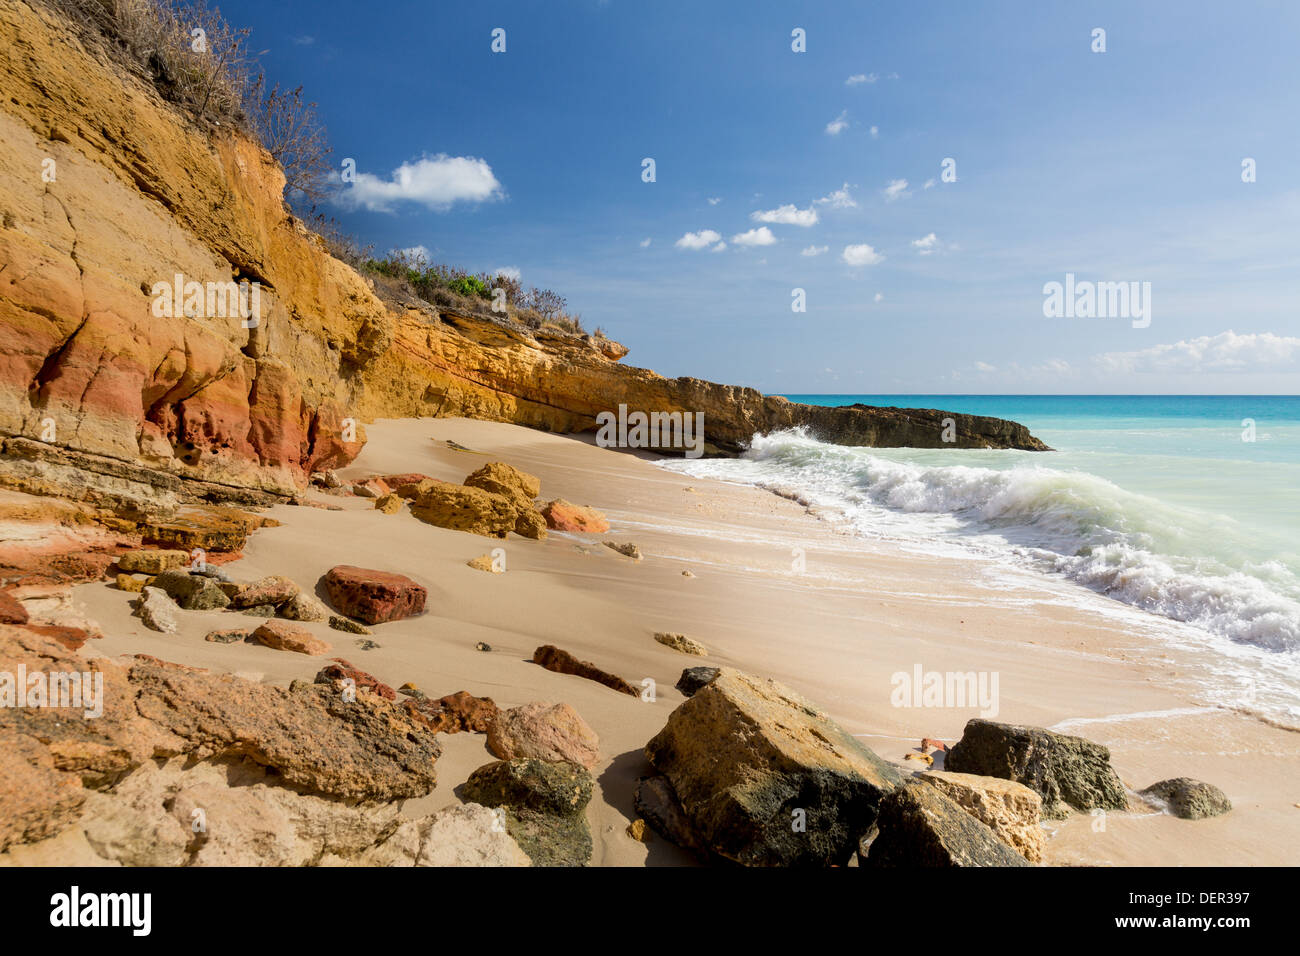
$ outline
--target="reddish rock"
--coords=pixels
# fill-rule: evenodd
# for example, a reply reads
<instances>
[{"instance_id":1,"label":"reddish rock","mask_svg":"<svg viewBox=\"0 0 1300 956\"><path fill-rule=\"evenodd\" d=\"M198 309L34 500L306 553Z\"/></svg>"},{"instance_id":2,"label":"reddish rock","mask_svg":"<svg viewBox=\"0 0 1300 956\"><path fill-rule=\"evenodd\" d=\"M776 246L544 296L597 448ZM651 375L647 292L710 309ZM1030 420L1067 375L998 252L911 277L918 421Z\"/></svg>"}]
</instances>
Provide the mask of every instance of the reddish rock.
<instances>
[{"instance_id":1,"label":"reddish rock","mask_svg":"<svg viewBox=\"0 0 1300 956\"><path fill-rule=\"evenodd\" d=\"M522 757L551 761L562 760L581 765L590 771L599 761L599 739L596 733L570 705L562 703L550 705L543 703L532 703L501 712L492 722L488 730L488 747L494 755L505 760Z\"/></svg>"},{"instance_id":2,"label":"reddish rock","mask_svg":"<svg viewBox=\"0 0 1300 956\"><path fill-rule=\"evenodd\" d=\"M929 753L932 751L946 751L946 747L944 743L936 739L926 737L921 740L921 749L923 753Z\"/></svg>"},{"instance_id":3,"label":"reddish rock","mask_svg":"<svg viewBox=\"0 0 1300 956\"><path fill-rule=\"evenodd\" d=\"M547 669L559 673L577 676L592 680L617 691L633 696L639 696L638 690L622 678L604 671L589 662L579 660L568 652L551 645L543 645L535 650L533 661Z\"/></svg>"},{"instance_id":4,"label":"reddish rock","mask_svg":"<svg viewBox=\"0 0 1300 956\"><path fill-rule=\"evenodd\" d=\"M343 614L370 625L399 620L424 612L427 590L406 576L390 572L341 565L332 568L323 578L332 606Z\"/></svg>"},{"instance_id":5,"label":"reddish rock","mask_svg":"<svg viewBox=\"0 0 1300 956\"><path fill-rule=\"evenodd\" d=\"M379 498L390 493L391 489L386 482L378 478L354 481L351 486L352 490L355 495L371 498Z\"/></svg>"},{"instance_id":6,"label":"reddish rock","mask_svg":"<svg viewBox=\"0 0 1300 956\"><path fill-rule=\"evenodd\" d=\"M385 699L392 701L396 701L396 693L392 688L368 673L357 668L345 659L333 658L331 663L322 668L315 677L315 683L331 683L336 680L351 679L359 690L377 694Z\"/></svg>"},{"instance_id":7,"label":"reddish rock","mask_svg":"<svg viewBox=\"0 0 1300 956\"><path fill-rule=\"evenodd\" d=\"M27 629L33 632L53 639L70 651L77 651L90 639L101 636L81 628L57 625L32 625L28 624Z\"/></svg>"},{"instance_id":8,"label":"reddish rock","mask_svg":"<svg viewBox=\"0 0 1300 956\"><path fill-rule=\"evenodd\" d=\"M384 475L372 480L381 481L391 489L396 489L403 485L410 484L416 484L423 480L436 481L429 476L421 473L400 473L396 474Z\"/></svg>"},{"instance_id":9,"label":"reddish rock","mask_svg":"<svg viewBox=\"0 0 1300 956\"><path fill-rule=\"evenodd\" d=\"M254 630L252 636L255 641L272 649L290 651L319 657L329 652L331 647L328 643L318 638L305 628L287 621L269 620Z\"/></svg>"},{"instance_id":10,"label":"reddish rock","mask_svg":"<svg viewBox=\"0 0 1300 956\"><path fill-rule=\"evenodd\" d=\"M463 732L486 733L499 713L499 708L491 698L473 696L464 690L451 695L445 696L436 701L426 698L406 700L404 706L408 714L432 730L449 734Z\"/></svg>"},{"instance_id":11,"label":"reddish rock","mask_svg":"<svg viewBox=\"0 0 1300 956\"><path fill-rule=\"evenodd\" d=\"M541 511L546 521L547 527L553 530L582 533L603 533L609 531L609 524L604 514L589 507L576 505L563 499L555 499L544 506Z\"/></svg>"},{"instance_id":12,"label":"reddish rock","mask_svg":"<svg viewBox=\"0 0 1300 956\"><path fill-rule=\"evenodd\" d=\"M26 624L28 620L28 613L20 602L16 600L9 591L0 591L0 623L15 624Z\"/></svg>"}]
</instances>

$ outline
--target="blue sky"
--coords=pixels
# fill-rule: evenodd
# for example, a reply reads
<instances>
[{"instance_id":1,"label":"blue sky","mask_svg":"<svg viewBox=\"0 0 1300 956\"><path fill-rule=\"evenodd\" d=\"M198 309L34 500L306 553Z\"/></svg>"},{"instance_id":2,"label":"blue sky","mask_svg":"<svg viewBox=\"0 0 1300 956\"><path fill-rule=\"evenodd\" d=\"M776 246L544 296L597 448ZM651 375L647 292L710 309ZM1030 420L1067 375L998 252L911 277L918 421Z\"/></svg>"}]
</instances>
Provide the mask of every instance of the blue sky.
<instances>
[{"instance_id":1,"label":"blue sky","mask_svg":"<svg viewBox=\"0 0 1300 956\"><path fill-rule=\"evenodd\" d=\"M787 393L1300 392L1300 56L1300 4L1284 2L968 3L608 2L259 2L227 0L221 10L233 24L248 26L271 79L304 87L328 129L336 163L352 157L363 181L328 211L377 250L424 246L436 260L482 271L517 267L523 282L562 292L589 328L601 326L632 349L626 363ZM1128 318L1045 318L1043 287L1068 273L1083 281L1150 282L1150 325L1137 329ZM492 53L492 30L506 30L506 52ZM941 181L943 159L955 159L956 182ZM793 29L806 31L806 53L791 50ZM1105 29L1106 53L1092 52L1094 28ZM1242 161L1255 160L1256 182L1242 182ZM642 182L645 157L655 159L656 182ZM806 312L790 309L795 288L805 290ZM408 185L393 184L402 165L417 174Z\"/></svg>"}]
</instances>

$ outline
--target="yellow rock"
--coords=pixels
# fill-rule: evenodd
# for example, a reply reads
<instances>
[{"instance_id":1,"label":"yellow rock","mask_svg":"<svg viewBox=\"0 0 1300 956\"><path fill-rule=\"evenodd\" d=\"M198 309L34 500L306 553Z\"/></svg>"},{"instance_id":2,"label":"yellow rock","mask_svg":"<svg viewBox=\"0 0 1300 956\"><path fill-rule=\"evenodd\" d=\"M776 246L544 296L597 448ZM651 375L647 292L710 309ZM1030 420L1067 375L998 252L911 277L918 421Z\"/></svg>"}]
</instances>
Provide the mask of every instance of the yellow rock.
<instances>
[{"instance_id":1,"label":"yellow rock","mask_svg":"<svg viewBox=\"0 0 1300 956\"><path fill-rule=\"evenodd\" d=\"M138 578L131 574L127 574L123 573L116 576L116 585L119 590L130 592L141 592L146 585L147 578Z\"/></svg>"},{"instance_id":2,"label":"yellow rock","mask_svg":"<svg viewBox=\"0 0 1300 956\"><path fill-rule=\"evenodd\" d=\"M493 573L503 573L503 569L496 567L490 554L483 554L467 562L468 566L477 570Z\"/></svg>"},{"instance_id":3,"label":"yellow rock","mask_svg":"<svg viewBox=\"0 0 1300 956\"><path fill-rule=\"evenodd\" d=\"M395 494L386 494L375 500L375 509L389 515L394 514L401 510L403 503L403 499Z\"/></svg>"},{"instance_id":4,"label":"yellow rock","mask_svg":"<svg viewBox=\"0 0 1300 956\"><path fill-rule=\"evenodd\" d=\"M627 834L633 839L644 843L649 841L649 832L645 822L643 819L638 818L630 823L626 829Z\"/></svg>"}]
</instances>

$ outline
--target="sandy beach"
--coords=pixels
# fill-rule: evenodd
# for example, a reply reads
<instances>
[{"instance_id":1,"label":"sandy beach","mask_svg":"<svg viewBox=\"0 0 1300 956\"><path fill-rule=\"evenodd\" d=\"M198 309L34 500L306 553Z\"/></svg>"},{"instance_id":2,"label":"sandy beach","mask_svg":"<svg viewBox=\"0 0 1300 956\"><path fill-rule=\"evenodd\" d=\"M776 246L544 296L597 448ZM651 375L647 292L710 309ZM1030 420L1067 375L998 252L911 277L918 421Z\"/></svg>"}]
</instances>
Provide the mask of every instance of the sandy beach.
<instances>
[{"instance_id":1,"label":"sandy beach","mask_svg":"<svg viewBox=\"0 0 1300 956\"><path fill-rule=\"evenodd\" d=\"M456 482L489 461L502 461L541 478L543 500L561 497L602 510L612 525L604 536L553 532L542 542L511 535L503 541L430 526L405 511L384 515L368 499L310 492L318 507L276 506L267 513L281 524L252 534L242 559L225 567L237 581L282 573L310 591L330 567L345 564L404 573L429 590L424 615L373 627L375 649L361 650L355 637L318 624L306 625L342 656L395 688L409 681L434 697L465 690L509 707L535 701L570 703L601 736L596 795L587 810L595 844L591 865L691 865L693 857L656 836L643 845L627 835L635 781L650 769L641 750L683 698L673 686L684 666L720 664L778 680L805 695L882 757L909 773L920 766L904 757L926 736L954 743L978 707L896 707L891 676L915 671L972 671L997 676L997 720L1052 728L1103 743L1131 791L1168 777L1187 776L1219 785L1233 801L1231 814L1193 822L1146 810L1048 822L1046 865L1253 865L1293 863L1300 848L1300 751L1295 734L1236 712L1206 706L1178 684L1186 662L1114 613L1109 601L1068 582L1022 573L1009 588L1007 574L978 560L938 558L844 535L796 502L756 488L678 476L639 456L512 425L462 419L404 419L373 422L363 453L339 474L346 479L413 471ZM174 636L150 631L131 613L130 596L104 581L76 587L75 598L105 632L85 654L143 654L281 685L315 676L322 659L245 644L206 643L205 633L249 621L223 611L186 611ZM436 790L404 808L413 816L459 801L456 789L474 769L493 760L481 734L444 735ZM653 700L638 699L531 663L533 650L552 643L637 685L653 680ZM688 657L653 641L655 631L680 632L708 646L708 657ZM505 574L483 573L465 563L500 546L505 551ZM603 546L603 540L636 542L645 557L638 563Z\"/></svg>"}]
</instances>

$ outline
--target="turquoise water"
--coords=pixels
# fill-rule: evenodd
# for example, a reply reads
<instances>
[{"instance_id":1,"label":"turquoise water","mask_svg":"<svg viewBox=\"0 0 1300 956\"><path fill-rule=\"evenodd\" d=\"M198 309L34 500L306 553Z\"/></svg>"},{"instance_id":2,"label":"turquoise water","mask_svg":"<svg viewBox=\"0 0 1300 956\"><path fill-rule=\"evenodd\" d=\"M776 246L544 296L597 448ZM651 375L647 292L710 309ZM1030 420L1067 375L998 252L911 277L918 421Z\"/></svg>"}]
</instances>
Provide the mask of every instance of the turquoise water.
<instances>
[{"instance_id":1,"label":"turquoise water","mask_svg":"<svg viewBox=\"0 0 1300 956\"><path fill-rule=\"evenodd\" d=\"M793 488L863 536L967 548L1063 577L1111 599L1202 634L1204 647L1222 655L1223 669L1246 675L1250 700L1226 702L1254 706L1291 724L1300 714L1300 396L1130 396L790 395L792 401L828 406L852 404L929 408L1014 419L1056 450L1047 453L948 449L867 449L825 444L803 429L756 437L741 459L679 462L668 468L768 487ZM1255 676L1268 684L1266 707L1254 686Z\"/></svg>"}]
</instances>

